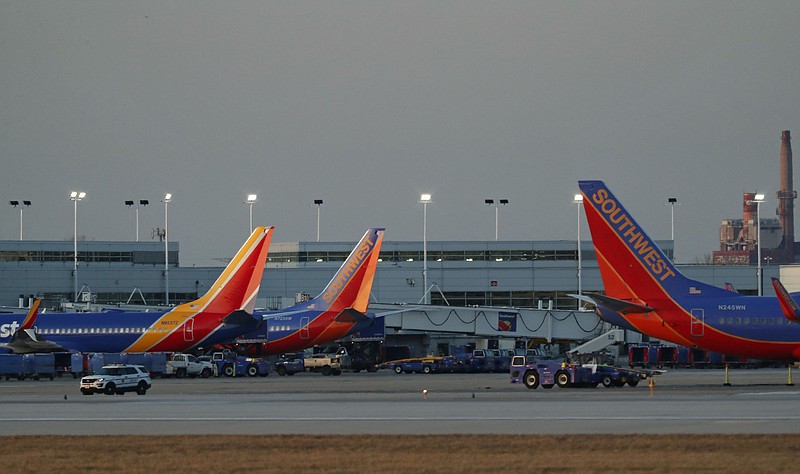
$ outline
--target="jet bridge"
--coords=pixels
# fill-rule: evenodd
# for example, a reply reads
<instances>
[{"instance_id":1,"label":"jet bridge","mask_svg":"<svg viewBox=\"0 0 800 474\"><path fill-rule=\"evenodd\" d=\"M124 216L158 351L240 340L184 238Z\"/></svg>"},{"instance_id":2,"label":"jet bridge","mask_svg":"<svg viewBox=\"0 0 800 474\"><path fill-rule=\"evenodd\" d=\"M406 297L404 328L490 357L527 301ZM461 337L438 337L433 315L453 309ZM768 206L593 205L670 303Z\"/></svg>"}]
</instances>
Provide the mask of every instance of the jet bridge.
<instances>
[{"instance_id":1,"label":"jet bridge","mask_svg":"<svg viewBox=\"0 0 800 474\"><path fill-rule=\"evenodd\" d=\"M401 332L411 331L459 334L487 338L511 338L540 339L549 343L555 340L562 341L585 341L596 337L609 329L605 323L592 311L497 307L462 307L404 304L400 305L380 304L372 303L369 311L385 318L384 327Z\"/></svg>"}]
</instances>

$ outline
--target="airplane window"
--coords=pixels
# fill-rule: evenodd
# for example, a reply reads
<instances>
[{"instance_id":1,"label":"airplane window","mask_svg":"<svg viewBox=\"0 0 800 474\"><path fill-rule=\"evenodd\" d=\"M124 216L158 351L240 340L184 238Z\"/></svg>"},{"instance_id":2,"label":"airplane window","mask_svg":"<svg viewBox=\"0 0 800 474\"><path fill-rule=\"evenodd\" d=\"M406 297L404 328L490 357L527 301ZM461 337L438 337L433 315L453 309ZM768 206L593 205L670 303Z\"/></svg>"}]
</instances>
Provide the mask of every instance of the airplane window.
<instances>
[{"instance_id":1,"label":"airplane window","mask_svg":"<svg viewBox=\"0 0 800 474\"><path fill-rule=\"evenodd\" d=\"M749 317L745 317L744 320L744 324L749 325L750 323L750 319Z\"/></svg>"},{"instance_id":2,"label":"airplane window","mask_svg":"<svg viewBox=\"0 0 800 474\"><path fill-rule=\"evenodd\" d=\"M719 320L719 324L724 324L725 320L725 318L724 317L720 317Z\"/></svg>"},{"instance_id":3,"label":"airplane window","mask_svg":"<svg viewBox=\"0 0 800 474\"><path fill-rule=\"evenodd\" d=\"M729 324L733 324L733 319L732 317L728 317L727 319L727 323Z\"/></svg>"},{"instance_id":4,"label":"airplane window","mask_svg":"<svg viewBox=\"0 0 800 474\"><path fill-rule=\"evenodd\" d=\"M742 323L742 319L741 317L737 317L736 320L736 324L739 325Z\"/></svg>"},{"instance_id":5,"label":"airplane window","mask_svg":"<svg viewBox=\"0 0 800 474\"><path fill-rule=\"evenodd\" d=\"M762 317L761 320L761 324L764 325L766 324L766 318Z\"/></svg>"},{"instance_id":6,"label":"airplane window","mask_svg":"<svg viewBox=\"0 0 800 474\"><path fill-rule=\"evenodd\" d=\"M770 318L770 323L771 325L775 323L775 318Z\"/></svg>"}]
</instances>

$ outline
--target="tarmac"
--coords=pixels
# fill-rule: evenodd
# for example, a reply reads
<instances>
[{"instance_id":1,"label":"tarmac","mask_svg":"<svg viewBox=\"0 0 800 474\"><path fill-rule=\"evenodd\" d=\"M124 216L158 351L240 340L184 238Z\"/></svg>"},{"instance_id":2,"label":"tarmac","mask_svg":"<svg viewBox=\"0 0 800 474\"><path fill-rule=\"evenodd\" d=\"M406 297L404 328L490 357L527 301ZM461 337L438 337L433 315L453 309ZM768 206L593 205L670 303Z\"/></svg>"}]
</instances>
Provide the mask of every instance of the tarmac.
<instances>
[{"instance_id":1,"label":"tarmac","mask_svg":"<svg viewBox=\"0 0 800 474\"><path fill-rule=\"evenodd\" d=\"M511 384L508 374L396 374L386 370L375 373L347 373L327 377L316 373L246 378L153 379L153 388L145 395L82 395L78 389L79 381L68 377L36 381L0 380L0 435L65 435L275 434L681 434L767 434L800 432L800 386L788 385L787 369L732 369L727 379L723 370L678 369L655 377L653 387L644 382L635 387L560 388L528 390L523 384Z\"/></svg>"}]
</instances>

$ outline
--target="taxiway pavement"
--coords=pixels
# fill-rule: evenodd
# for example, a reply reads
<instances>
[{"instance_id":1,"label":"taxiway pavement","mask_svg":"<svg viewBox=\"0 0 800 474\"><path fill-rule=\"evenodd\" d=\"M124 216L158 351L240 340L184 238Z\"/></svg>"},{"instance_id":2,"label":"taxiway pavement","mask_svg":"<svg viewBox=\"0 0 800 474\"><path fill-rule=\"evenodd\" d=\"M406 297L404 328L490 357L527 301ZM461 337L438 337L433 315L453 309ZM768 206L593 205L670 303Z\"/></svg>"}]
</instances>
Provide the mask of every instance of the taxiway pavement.
<instances>
[{"instance_id":1,"label":"taxiway pavement","mask_svg":"<svg viewBox=\"0 0 800 474\"><path fill-rule=\"evenodd\" d=\"M185 379L153 379L153 388L144 396L80 395L77 379L65 378L48 381L0 381L0 435L197 434L576 434L589 433L626 434L722 433L727 434L800 433L800 386L786 386L788 375L786 369L731 370L728 387L722 370L674 370L656 377L653 389L645 383L635 387L578 389L560 388L528 390L522 384L510 384L508 374L439 374L349 373L327 377L317 374L299 374L290 377Z\"/></svg>"}]
</instances>

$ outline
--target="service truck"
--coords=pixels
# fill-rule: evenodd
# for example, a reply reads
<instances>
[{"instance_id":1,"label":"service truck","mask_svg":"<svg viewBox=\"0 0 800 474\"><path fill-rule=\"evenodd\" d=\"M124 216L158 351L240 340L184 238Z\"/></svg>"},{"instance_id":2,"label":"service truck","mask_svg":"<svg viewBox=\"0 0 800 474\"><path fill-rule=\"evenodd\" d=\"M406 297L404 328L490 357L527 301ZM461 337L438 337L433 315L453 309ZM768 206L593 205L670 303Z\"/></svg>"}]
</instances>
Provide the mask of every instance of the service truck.
<instances>
[{"instance_id":1,"label":"service truck","mask_svg":"<svg viewBox=\"0 0 800 474\"><path fill-rule=\"evenodd\" d=\"M303 362L304 368L305 371L318 372L325 376L332 375L341 375L343 369L349 368L348 359L350 358L345 354L341 354L319 353L305 358Z\"/></svg>"},{"instance_id":2,"label":"service truck","mask_svg":"<svg viewBox=\"0 0 800 474\"><path fill-rule=\"evenodd\" d=\"M163 374L165 378L173 375L178 378L188 377L193 378L199 376L206 378L210 377L213 373L213 365L207 361L202 361L193 355L189 354L172 354L168 358Z\"/></svg>"}]
</instances>

